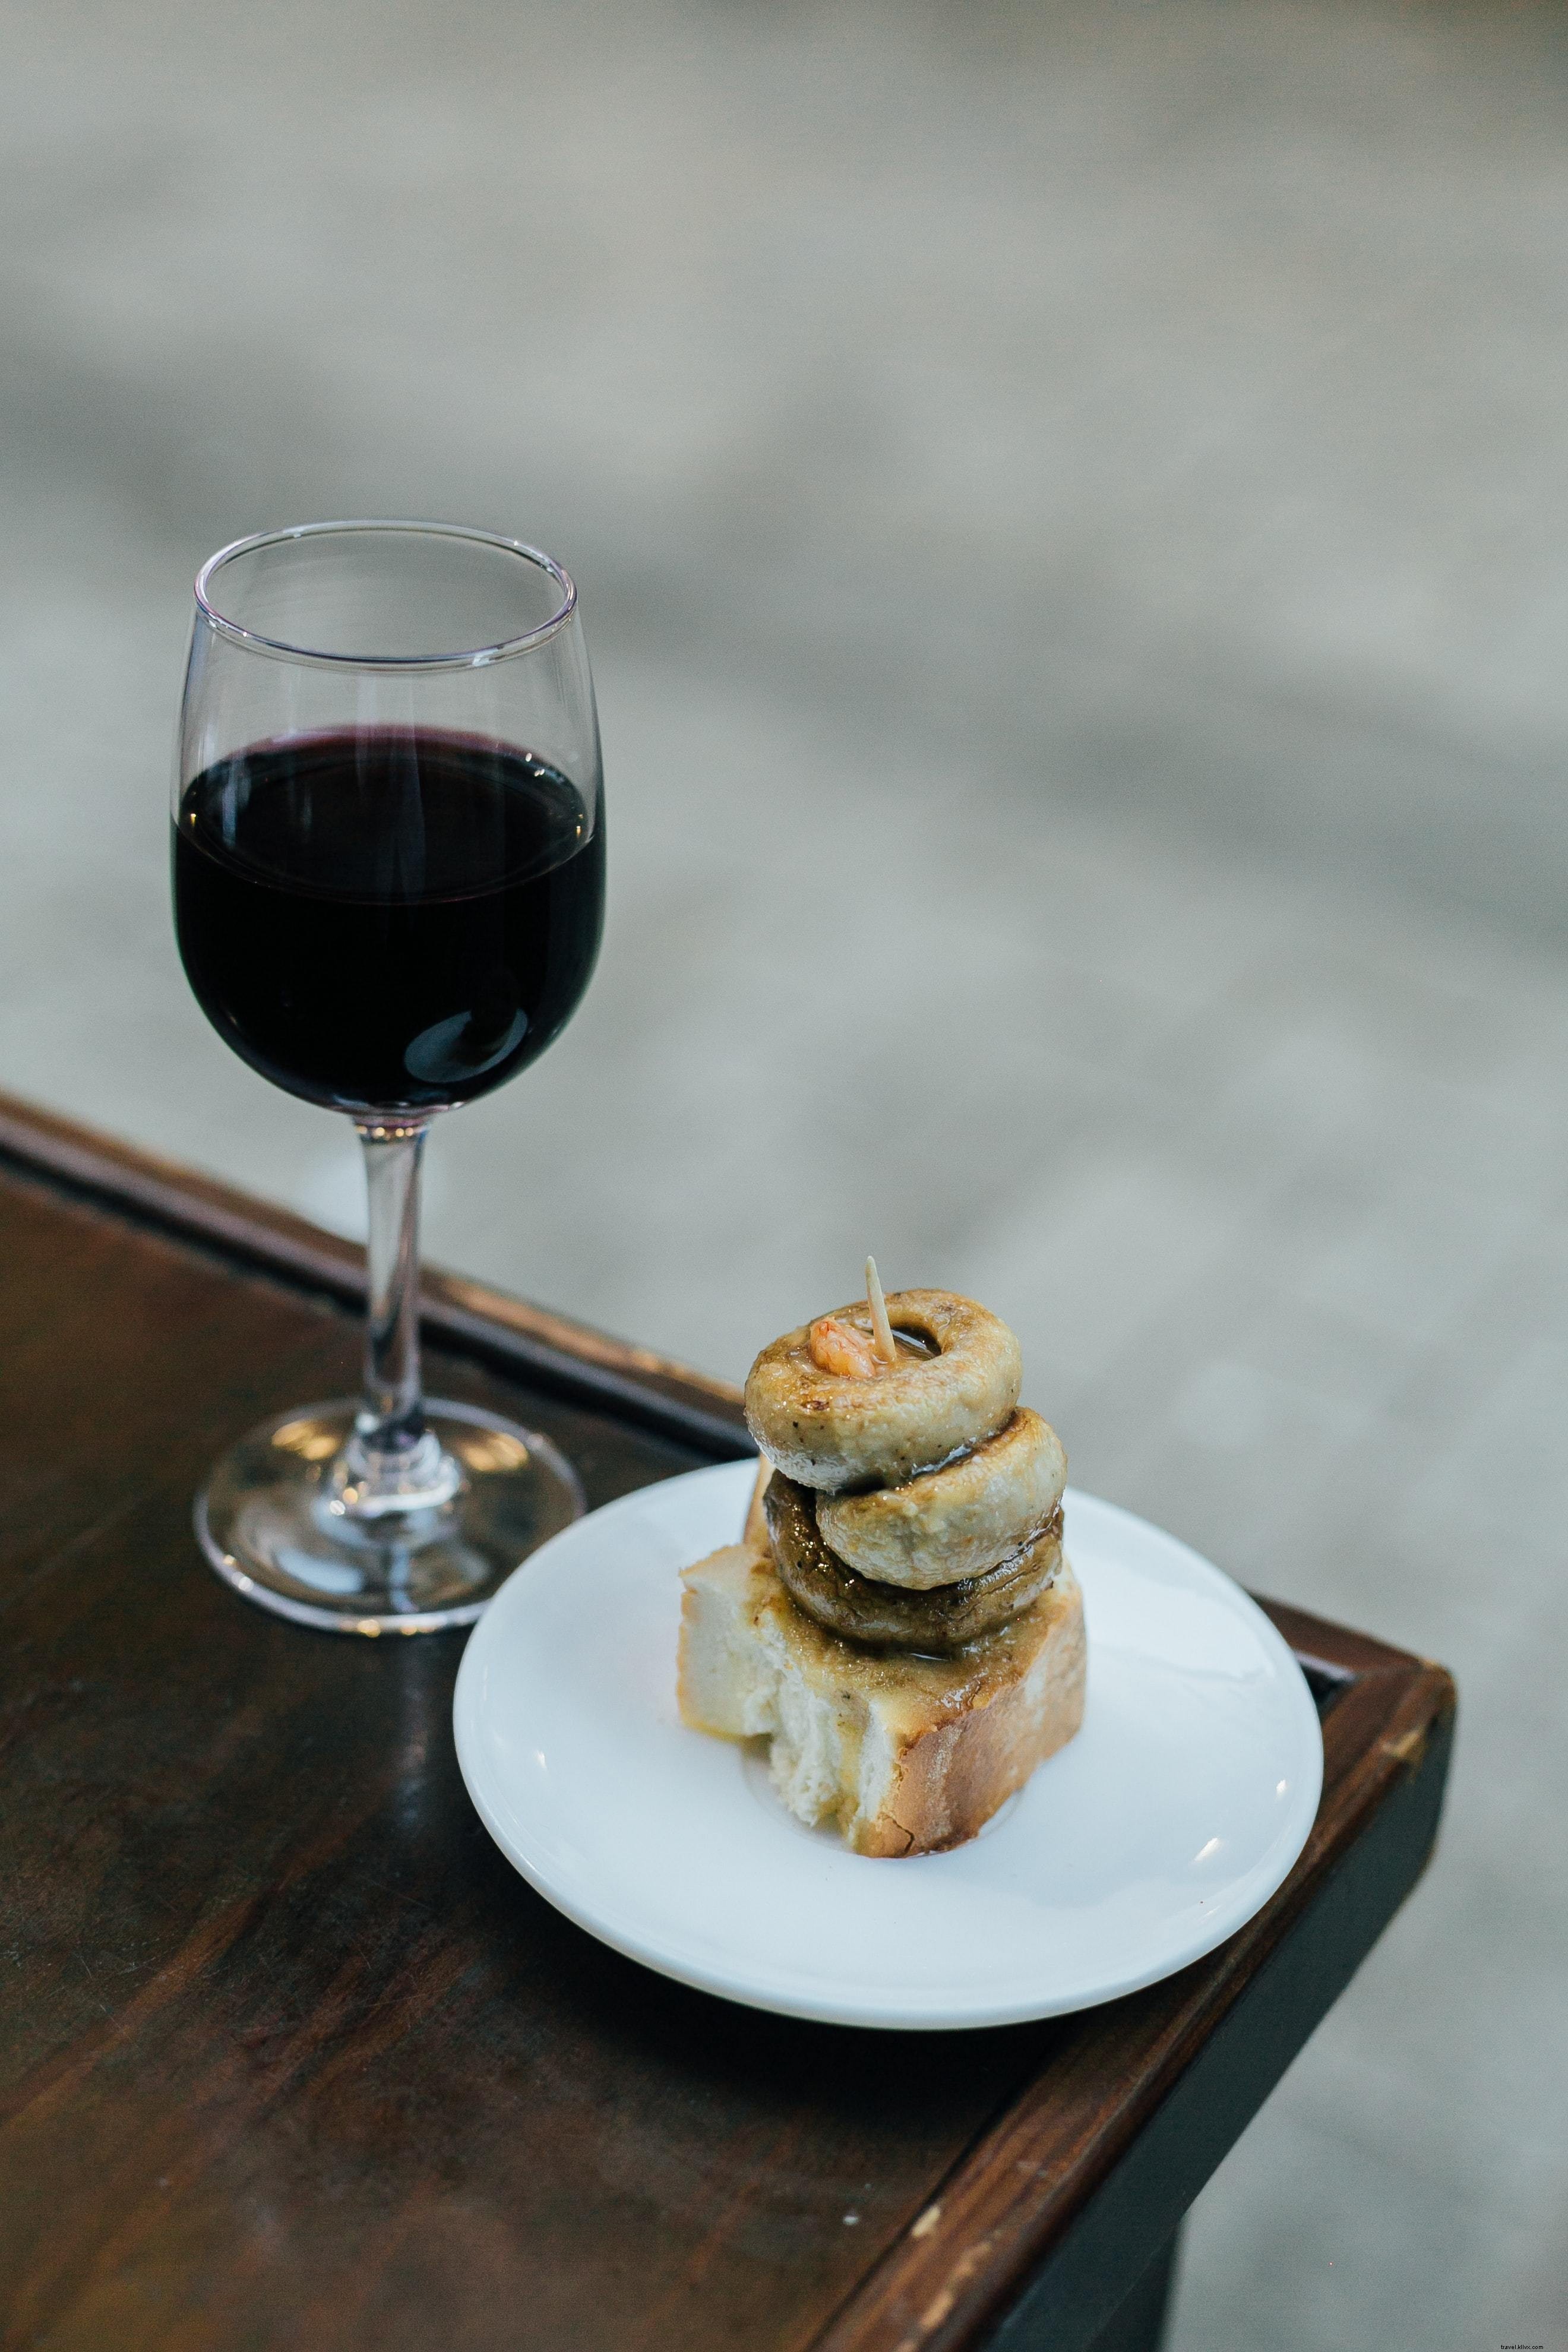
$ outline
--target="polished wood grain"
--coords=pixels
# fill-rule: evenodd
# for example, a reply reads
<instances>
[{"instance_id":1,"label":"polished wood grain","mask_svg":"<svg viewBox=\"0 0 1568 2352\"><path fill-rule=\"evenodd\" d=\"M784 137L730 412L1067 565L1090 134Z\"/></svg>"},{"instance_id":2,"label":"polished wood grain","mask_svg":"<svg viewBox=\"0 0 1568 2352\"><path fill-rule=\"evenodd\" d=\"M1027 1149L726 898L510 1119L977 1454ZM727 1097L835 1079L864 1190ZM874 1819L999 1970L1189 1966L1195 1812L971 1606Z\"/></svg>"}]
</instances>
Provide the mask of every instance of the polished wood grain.
<instances>
[{"instance_id":1,"label":"polished wood grain","mask_svg":"<svg viewBox=\"0 0 1568 2352\"><path fill-rule=\"evenodd\" d=\"M600 2351L600 2347L909 2352L991 2343L1086 2352L1167 2242L1180 2215L1416 1877L1435 1832L1453 1690L1441 1670L1286 1610L1272 1612L1309 1665L1324 1715L1329 1778L1315 1834L1289 1884L1243 1935L1169 1984L1074 2021L971 2035L879 2035L816 2028L726 2007L623 1962L560 1919L500 1860L465 1799L451 1748L448 1706L461 1636L370 1643L302 1631L247 1606L206 1570L190 1534L190 1497L218 1446L264 1414L354 1385L360 1267L348 1246L211 1184L10 1103L0 1111L0 2345L66 2352ZM592 1503L743 1447L732 1391L596 1334L436 1276L425 1312L433 1386L531 1420L579 1463Z\"/></svg>"}]
</instances>

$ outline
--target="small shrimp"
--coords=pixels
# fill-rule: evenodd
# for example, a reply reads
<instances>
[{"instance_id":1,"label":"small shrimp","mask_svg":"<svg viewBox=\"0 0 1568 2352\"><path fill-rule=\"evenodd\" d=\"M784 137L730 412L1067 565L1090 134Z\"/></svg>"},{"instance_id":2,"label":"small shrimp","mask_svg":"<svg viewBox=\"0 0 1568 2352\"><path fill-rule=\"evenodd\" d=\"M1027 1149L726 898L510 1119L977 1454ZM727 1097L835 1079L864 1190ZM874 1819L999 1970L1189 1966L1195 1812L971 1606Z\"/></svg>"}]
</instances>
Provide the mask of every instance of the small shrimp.
<instances>
[{"instance_id":1,"label":"small shrimp","mask_svg":"<svg viewBox=\"0 0 1568 2352\"><path fill-rule=\"evenodd\" d=\"M846 1377L872 1378L887 1369L871 1339L858 1329L829 1316L816 1319L809 1328L808 1349L813 1362L820 1370Z\"/></svg>"}]
</instances>

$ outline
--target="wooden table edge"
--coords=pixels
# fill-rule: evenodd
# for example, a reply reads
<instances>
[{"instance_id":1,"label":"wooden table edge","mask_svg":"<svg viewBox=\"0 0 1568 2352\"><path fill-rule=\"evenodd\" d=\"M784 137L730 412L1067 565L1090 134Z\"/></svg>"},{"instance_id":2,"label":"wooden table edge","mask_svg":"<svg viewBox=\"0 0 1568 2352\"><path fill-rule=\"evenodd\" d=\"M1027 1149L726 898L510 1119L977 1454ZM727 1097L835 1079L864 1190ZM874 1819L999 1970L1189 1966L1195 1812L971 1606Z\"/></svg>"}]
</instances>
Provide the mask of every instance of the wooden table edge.
<instances>
[{"instance_id":1,"label":"wooden table edge","mask_svg":"<svg viewBox=\"0 0 1568 2352\"><path fill-rule=\"evenodd\" d=\"M1256 1917L1211 1955L1163 1983L1064 2022L1071 2046L1051 2064L1048 2090L1032 2078L999 2111L811 2343L811 2352L956 2352L994 2339L1030 2280L1101 2186L1402 1781L1415 1780L1456 1709L1455 1685L1444 1668L1289 1605L1259 1599L1313 1684L1323 1717L1325 1783L1314 1830L1286 1882ZM354 1307L365 1296L363 1249L188 1168L0 1093L0 1165L288 1283ZM426 1270L421 1329L432 1342L727 1460L753 1452L734 1386L461 1276ZM1123 2081L1124 2096L1106 2105L1106 2078Z\"/></svg>"},{"instance_id":2,"label":"wooden table edge","mask_svg":"<svg viewBox=\"0 0 1568 2352\"><path fill-rule=\"evenodd\" d=\"M1340 1630L1288 1607L1261 1602L1275 1622L1311 1630L1319 1660L1374 1652L1378 1657L1348 1681L1324 1720L1324 1792L1309 1842L1282 1886L1255 1917L1211 1955L1161 1983L1070 2021L1071 2050L1004 2106L811 2345L811 2352L951 2352L994 2341L1009 2311L1204 2049L1348 1857L1397 1788L1420 1777L1435 1748L1439 1796L1458 1694L1446 1669ZM1436 1802L1418 1865L1388 1909L1391 1916L1432 1851ZM1125 2095L1107 2107L1106 2079L1122 2082Z\"/></svg>"},{"instance_id":3,"label":"wooden table edge","mask_svg":"<svg viewBox=\"0 0 1568 2352\"><path fill-rule=\"evenodd\" d=\"M363 1248L281 1209L184 1166L0 1092L0 1165L61 1186L149 1225L352 1307L363 1305L366 1285ZM422 1274L421 1328L424 1338L575 1402L602 1405L636 1424L698 1444L720 1460L754 1454L734 1385L469 1278L426 1265Z\"/></svg>"}]
</instances>

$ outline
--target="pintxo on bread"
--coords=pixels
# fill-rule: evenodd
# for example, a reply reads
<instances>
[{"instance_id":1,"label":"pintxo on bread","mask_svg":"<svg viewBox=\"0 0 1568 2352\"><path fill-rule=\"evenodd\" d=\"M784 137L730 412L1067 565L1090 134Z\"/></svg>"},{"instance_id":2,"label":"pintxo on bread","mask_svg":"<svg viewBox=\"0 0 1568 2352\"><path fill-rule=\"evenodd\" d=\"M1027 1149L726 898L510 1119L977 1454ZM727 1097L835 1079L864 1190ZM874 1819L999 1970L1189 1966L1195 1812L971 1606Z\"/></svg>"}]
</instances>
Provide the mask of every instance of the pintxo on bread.
<instances>
[{"instance_id":1,"label":"pintxo on bread","mask_svg":"<svg viewBox=\"0 0 1568 2352\"><path fill-rule=\"evenodd\" d=\"M832 1822L855 1851L882 1857L930 1853L963 1843L1080 1727L1087 1662L1081 1595L1060 1541L1066 1458L1050 1425L1017 1403L1022 1365L1015 1335L976 1302L934 1289L883 1295L868 1264L868 1298L786 1334L759 1354L746 1385L746 1418L765 1458L742 1540L685 1570L679 1680L682 1717L691 1727L731 1738L767 1738L773 1779L786 1804L806 1824Z\"/></svg>"}]
</instances>

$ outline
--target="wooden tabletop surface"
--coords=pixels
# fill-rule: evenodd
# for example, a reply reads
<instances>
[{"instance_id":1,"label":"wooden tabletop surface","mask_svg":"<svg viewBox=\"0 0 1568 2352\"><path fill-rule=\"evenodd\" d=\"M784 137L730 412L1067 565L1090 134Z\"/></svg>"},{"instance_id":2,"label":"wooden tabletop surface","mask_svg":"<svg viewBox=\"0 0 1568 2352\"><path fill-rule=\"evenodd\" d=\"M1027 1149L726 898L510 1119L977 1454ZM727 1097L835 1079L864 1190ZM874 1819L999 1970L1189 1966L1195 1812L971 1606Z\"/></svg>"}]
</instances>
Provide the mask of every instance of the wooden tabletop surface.
<instances>
[{"instance_id":1,"label":"wooden tabletop surface","mask_svg":"<svg viewBox=\"0 0 1568 2352\"><path fill-rule=\"evenodd\" d=\"M1282 1607L1269 1611L1307 1665L1324 1717L1327 1781L1314 1835L1279 1895L1223 1949L1158 1987L1075 2018L993 2032L905 2036L815 2027L730 2007L641 1970L568 1925L510 1870L468 1804L454 1759L448 1714L461 1634L375 1643L307 1632L247 1605L205 1568L191 1534L191 1497L221 1445L268 1413L356 1386L359 1254L295 1220L14 1103L0 1102L0 2346L62 2352L945 2352L983 2344L1089 2347L1415 1882L1436 1832L1454 1695L1442 1669ZM577 1462L591 1504L747 1447L732 1391L455 1277L430 1278L426 1319L430 1387L530 1421Z\"/></svg>"}]
</instances>

